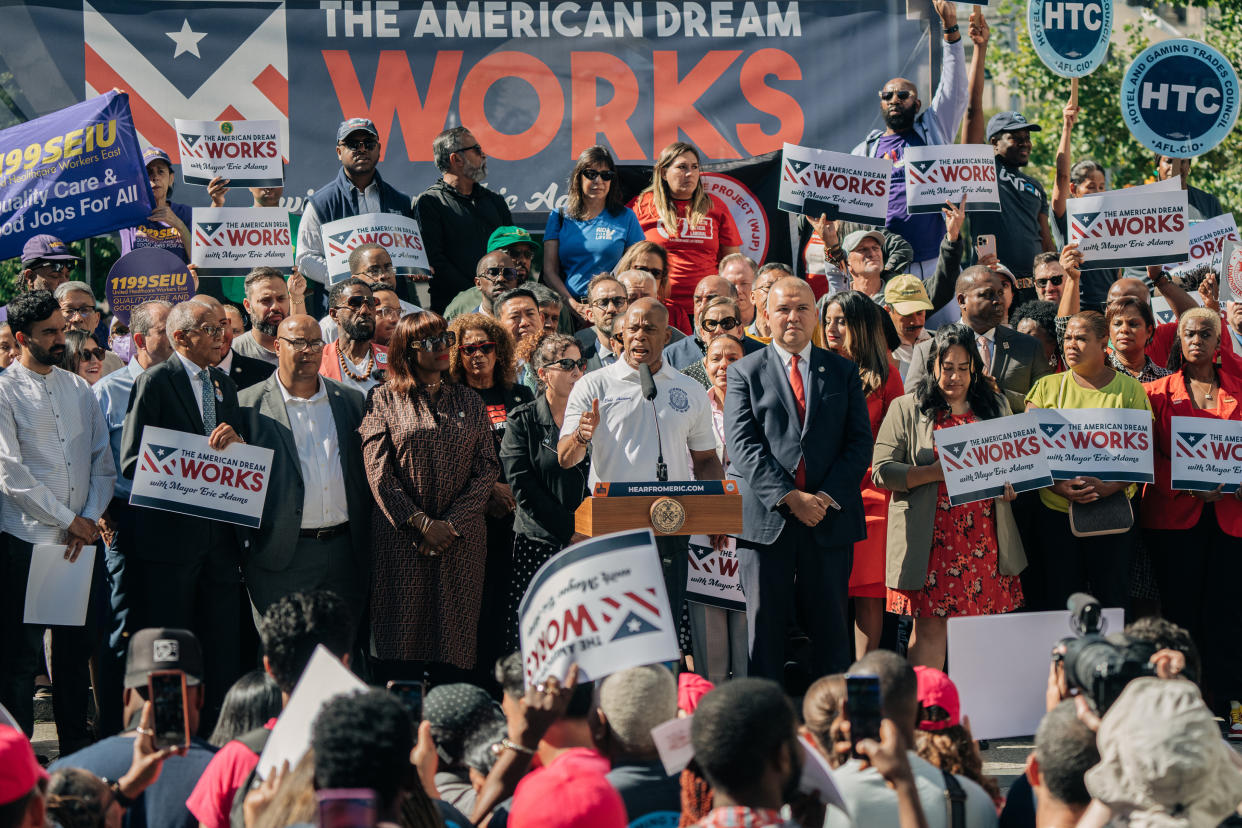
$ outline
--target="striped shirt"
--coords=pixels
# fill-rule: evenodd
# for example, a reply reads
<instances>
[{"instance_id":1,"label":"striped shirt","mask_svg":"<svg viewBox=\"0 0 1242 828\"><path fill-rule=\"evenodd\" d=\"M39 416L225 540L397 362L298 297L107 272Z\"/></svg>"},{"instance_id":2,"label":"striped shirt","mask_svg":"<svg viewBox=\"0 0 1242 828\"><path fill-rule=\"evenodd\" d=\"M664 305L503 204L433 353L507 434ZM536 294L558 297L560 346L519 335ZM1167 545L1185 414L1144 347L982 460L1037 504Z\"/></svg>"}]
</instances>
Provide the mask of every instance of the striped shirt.
<instances>
[{"instance_id":1,"label":"striped shirt","mask_svg":"<svg viewBox=\"0 0 1242 828\"><path fill-rule=\"evenodd\" d=\"M50 373L42 376L15 361L0 377L0 530L28 543L58 543L65 540L65 531L77 515L96 522L112 498L116 474L104 415L89 385L75 374L53 367Z\"/></svg>"}]
</instances>

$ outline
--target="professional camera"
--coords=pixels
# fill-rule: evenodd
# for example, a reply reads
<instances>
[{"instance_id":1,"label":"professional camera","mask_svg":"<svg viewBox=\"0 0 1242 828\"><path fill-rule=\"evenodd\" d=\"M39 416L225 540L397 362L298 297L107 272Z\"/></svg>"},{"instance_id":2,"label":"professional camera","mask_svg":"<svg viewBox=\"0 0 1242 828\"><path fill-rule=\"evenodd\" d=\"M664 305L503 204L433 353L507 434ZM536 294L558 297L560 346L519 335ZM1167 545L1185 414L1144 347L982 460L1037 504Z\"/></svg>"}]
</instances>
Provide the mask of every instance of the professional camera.
<instances>
[{"instance_id":1,"label":"professional camera","mask_svg":"<svg viewBox=\"0 0 1242 828\"><path fill-rule=\"evenodd\" d=\"M1107 637L1103 634L1106 627L1099 601L1087 593L1075 593L1068 600L1072 628L1077 637L1061 639L1053 659L1060 660L1069 686L1077 689L1087 697L1101 715L1110 707L1130 681L1136 678L1155 675L1154 666L1149 662L1156 648L1148 642L1134 641L1119 633Z\"/></svg>"}]
</instances>

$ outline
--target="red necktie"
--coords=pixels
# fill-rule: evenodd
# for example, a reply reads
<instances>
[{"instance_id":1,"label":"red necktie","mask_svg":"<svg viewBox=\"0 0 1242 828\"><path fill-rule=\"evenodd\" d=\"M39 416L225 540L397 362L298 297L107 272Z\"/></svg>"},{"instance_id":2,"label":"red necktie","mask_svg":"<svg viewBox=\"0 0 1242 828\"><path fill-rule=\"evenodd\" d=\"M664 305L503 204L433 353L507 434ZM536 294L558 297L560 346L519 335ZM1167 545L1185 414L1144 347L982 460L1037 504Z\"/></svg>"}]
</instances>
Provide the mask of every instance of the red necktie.
<instances>
[{"instance_id":1,"label":"red necktie","mask_svg":"<svg viewBox=\"0 0 1242 828\"><path fill-rule=\"evenodd\" d=\"M804 383L799 367L800 355L794 354L791 361L790 375L789 379L797 410L799 425L804 425L806 412L806 400ZM805 490L806 485L805 462L804 458L800 458L795 474L795 485L800 490Z\"/></svg>"}]
</instances>

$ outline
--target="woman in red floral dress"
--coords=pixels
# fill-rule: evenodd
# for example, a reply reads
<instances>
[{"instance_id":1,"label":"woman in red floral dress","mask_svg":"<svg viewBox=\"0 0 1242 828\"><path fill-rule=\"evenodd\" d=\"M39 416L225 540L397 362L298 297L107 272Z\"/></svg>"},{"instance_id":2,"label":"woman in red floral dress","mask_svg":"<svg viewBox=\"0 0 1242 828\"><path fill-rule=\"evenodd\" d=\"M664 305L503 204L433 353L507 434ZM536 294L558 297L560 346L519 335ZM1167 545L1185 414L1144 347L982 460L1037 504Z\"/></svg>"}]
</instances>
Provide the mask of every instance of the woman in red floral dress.
<instances>
[{"instance_id":1,"label":"woman in red floral dress","mask_svg":"<svg viewBox=\"0 0 1242 828\"><path fill-rule=\"evenodd\" d=\"M873 481L892 492L888 525L886 580L889 611L914 616L914 629L909 652L910 662L942 669L945 661L948 617L1009 612L1023 605L1018 575L1027 563L1009 503L1017 496L1007 481L998 489L996 496L956 506L950 504L934 439L934 431L1009 414L1009 406L984 374L972 331L962 324L939 329L929 351L927 373L915 392L893 401L877 436L873 456Z\"/></svg>"}]
</instances>

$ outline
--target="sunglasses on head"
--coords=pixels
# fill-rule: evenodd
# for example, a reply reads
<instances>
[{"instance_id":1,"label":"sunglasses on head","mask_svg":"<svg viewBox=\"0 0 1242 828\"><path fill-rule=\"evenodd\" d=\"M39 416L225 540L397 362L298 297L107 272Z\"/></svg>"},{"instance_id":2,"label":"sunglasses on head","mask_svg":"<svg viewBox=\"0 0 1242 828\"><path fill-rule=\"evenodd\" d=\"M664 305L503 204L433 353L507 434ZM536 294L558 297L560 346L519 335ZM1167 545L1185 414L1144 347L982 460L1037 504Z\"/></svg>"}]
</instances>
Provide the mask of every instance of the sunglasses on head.
<instances>
[{"instance_id":1,"label":"sunglasses on head","mask_svg":"<svg viewBox=\"0 0 1242 828\"><path fill-rule=\"evenodd\" d=\"M565 371L572 371L575 367L581 370L585 370L588 360L585 358L574 359L568 358L563 358L549 363L549 367L555 366Z\"/></svg>"},{"instance_id":2,"label":"sunglasses on head","mask_svg":"<svg viewBox=\"0 0 1242 828\"><path fill-rule=\"evenodd\" d=\"M379 301L373 297L367 297L358 295L354 295L345 299L343 305L337 305L338 308L348 307L354 310L359 310L365 306L374 309L379 306Z\"/></svg>"},{"instance_id":3,"label":"sunglasses on head","mask_svg":"<svg viewBox=\"0 0 1242 828\"><path fill-rule=\"evenodd\" d=\"M340 145L351 151L363 150L368 151L374 150L378 145L378 140L371 138L365 139L347 139L340 142Z\"/></svg>"},{"instance_id":4,"label":"sunglasses on head","mask_svg":"<svg viewBox=\"0 0 1242 828\"><path fill-rule=\"evenodd\" d=\"M584 169L581 174L585 178L590 181L601 180L605 182L611 182L617 174L611 170L598 171L593 169Z\"/></svg>"},{"instance_id":5,"label":"sunglasses on head","mask_svg":"<svg viewBox=\"0 0 1242 828\"><path fill-rule=\"evenodd\" d=\"M718 327L726 331L735 329L741 323L736 317L726 317L719 320L705 319L701 323L704 330L708 332L714 332Z\"/></svg>"},{"instance_id":6,"label":"sunglasses on head","mask_svg":"<svg viewBox=\"0 0 1242 828\"><path fill-rule=\"evenodd\" d=\"M895 95L899 101L904 101L911 97L914 93L909 90L902 89L904 90L884 90L879 92L879 95L882 100L886 102L890 101Z\"/></svg>"},{"instance_id":7,"label":"sunglasses on head","mask_svg":"<svg viewBox=\"0 0 1242 828\"><path fill-rule=\"evenodd\" d=\"M457 340L455 332L451 331L447 331L436 337L430 337L419 340L415 340L410 343L411 348L416 350L433 351L439 350L443 348L455 346Z\"/></svg>"},{"instance_id":8,"label":"sunglasses on head","mask_svg":"<svg viewBox=\"0 0 1242 828\"><path fill-rule=\"evenodd\" d=\"M485 355L489 355L495 352L496 342L489 341L480 343L468 345L461 345L460 350L463 355L472 356L478 353Z\"/></svg>"},{"instance_id":9,"label":"sunglasses on head","mask_svg":"<svg viewBox=\"0 0 1242 828\"><path fill-rule=\"evenodd\" d=\"M1047 278L1036 278L1033 283L1037 286L1041 286L1050 284L1058 286L1062 284L1063 280L1063 276L1059 275L1055 275Z\"/></svg>"}]
</instances>

